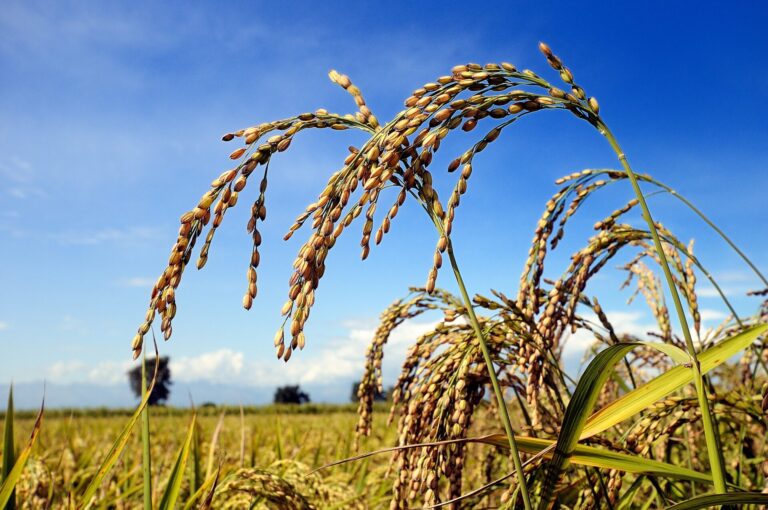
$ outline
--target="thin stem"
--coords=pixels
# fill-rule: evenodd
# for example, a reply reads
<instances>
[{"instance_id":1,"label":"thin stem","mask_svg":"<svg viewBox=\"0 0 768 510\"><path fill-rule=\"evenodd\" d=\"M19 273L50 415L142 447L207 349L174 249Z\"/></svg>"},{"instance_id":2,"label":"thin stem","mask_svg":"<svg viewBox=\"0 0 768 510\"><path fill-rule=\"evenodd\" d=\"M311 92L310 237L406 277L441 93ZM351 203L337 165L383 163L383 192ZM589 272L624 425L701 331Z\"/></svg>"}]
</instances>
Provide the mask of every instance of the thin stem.
<instances>
[{"instance_id":1,"label":"thin stem","mask_svg":"<svg viewBox=\"0 0 768 510\"><path fill-rule=\"evenodd\" d=\"M768 280L751 260L724 232L701 211L691 202L670 187L658 182L654 183L663 188L672 195L680 200L696 214L726 242L754 272L761 280L764 285L768 286Z\"/></svg>"},{"instance_id":2,"label":"thin stem","mask_svg":"<svg viewBox=\"0 0 768 510\"><path fill-rule=\"evenodd\" d=\"M150 442L149 413L149 407L148 405L143 408L141 419L142 455L143 493L144 509L152 509L151 461ZM144 353L142 359L141 392L143 400L146 396L147 389L146 368L146 354Z\"/></svg>"},{"instance_id":3,"label":"thin stem","mask_svg":"<svg viewBox=\"0 0 768 510\"><path fill-rule=\"evenodd\" d=\"M648 225L659 259L676 311L691 360L694 382L702 415L702 423L704 430L711 470L716 493L726 493L726 486L724 469L718 449L717 431L714 426L700 367L693 341L683 307L661 240L639 184L637 177L631 168L623 151L612 133L602 121L598 121L598 127L616 153L621 164L627 174L642 210L643 216Z\"/></svg>"},{"instance_id":4,"label":"thin stem","mask_svg":"<svg viewBox=\"0 0 768 510\"><path fill-rule=\"evenodd\" d=\"M532 508L524 474L523 467L517 446L509 414L500 384L497 378L494 365L489 348L474 310L473 305L467 291L454 254L451 241L448 240L446 252L447 251L457 284L460 290L469 319L479 343L487 368L509 444L510 450L525 508L527 510Z\"/></svg>"}]
</instances>

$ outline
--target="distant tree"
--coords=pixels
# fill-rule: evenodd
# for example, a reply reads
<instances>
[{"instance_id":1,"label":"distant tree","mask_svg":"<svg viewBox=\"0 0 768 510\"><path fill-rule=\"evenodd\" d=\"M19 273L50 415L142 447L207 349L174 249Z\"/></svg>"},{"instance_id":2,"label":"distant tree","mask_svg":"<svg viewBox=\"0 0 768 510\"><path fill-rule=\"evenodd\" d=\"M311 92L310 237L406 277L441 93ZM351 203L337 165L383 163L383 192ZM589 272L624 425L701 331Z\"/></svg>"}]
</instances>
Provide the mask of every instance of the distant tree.
<instances>
[{"instance_id":1,"label":"distant tree","mask_svg":"<svg viewBox=\"0 0 768 510\"><path fill-rule=\"evenodd\" d=\"M288 385L277 388L274 395L274 403L279 404L298 404L309 403L310 399L309 395L301 390L299 385Z\"/></svg>"},{"instance_id":2,"label":"distant tree","mask_svg":"<svg viewBox=\"0 0 768 510\"><path fill-rule=\"evenodd\" d=\"M171 377L171 373L169 365L169 357L165 356L159 358L158 373L154 388L149 398L148 405L158 405L167 401L170 394ZM142 369L140 364L128 372L129 383L133 392L137 397L141 398L141 379ZM148 387L152 379L155 366L155 358L149 358L146 360L147 382Z\"/></svg>"},{"instance_id":3,"label":"distant tree","mask_svg":"<svg viewBox=\"0 0 768 510\"><path fill-rule=\"evenodd\" d=\"M374 401L382 402L387 401L392 393L393 387L389 387L383 392L377 392L374 396ZM350 398L350 402L359 402L358 389L359 389L360 381L357 381L352 384Z\"/></svg>"}]
</instances>

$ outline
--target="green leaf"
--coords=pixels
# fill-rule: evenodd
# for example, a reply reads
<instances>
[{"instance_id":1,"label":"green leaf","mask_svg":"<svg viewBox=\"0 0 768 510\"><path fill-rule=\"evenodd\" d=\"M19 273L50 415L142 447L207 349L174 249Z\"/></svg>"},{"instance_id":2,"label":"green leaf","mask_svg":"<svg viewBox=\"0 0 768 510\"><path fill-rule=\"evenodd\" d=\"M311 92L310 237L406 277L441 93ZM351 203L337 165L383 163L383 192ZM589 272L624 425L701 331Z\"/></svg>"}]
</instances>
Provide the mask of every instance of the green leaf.
<instances>
[{"instance_id":1,"label":"green leaf","mask_svg":"<svg viewBox=\"0 0 768 510\"><path fill-rule=\"evenodd\" d=\"M85 509L90 508L92 499L104 480L105 477L115 464L125 448L130 438L131 431L142 415L142 412L147 405L151 394L154 388L159 366L159 357L156 349L154 374L149 387L136 410L124 427L113 444L104 460L97 471L96 475L86 489L77 507L79 509Z\"/></svg>"},{"instance_id":2,"label":"green leaf","mask_svg":"<svg viewBox=\"0 0 768 510\"><path fill-rule=\"evenodd\" d=\"M553 495L561 474L568 462L581 435L587 419L593 408L607 379L612 375L614 365L633 349L640 346L648 346L670 355L675 359L685 360L689 357L678 348L663 344L647 342L631 342L613 345L598 353L590 363L578 382L564 416L554 453L548 467L541 498L539 508L546 509Z\"/></svg>"},{"instance_id":3,"label":"green leaf","mask_svg":"<svg viewBox=\"0 0 768 510\"><path fill-rule=\"evenodd\" d=\"M9 477L15 461L14 428L14 415L13 392L12 384L9 390L8 402L5 417L3 440L3 452L2 473L0 477L0 483ZM9 497L8 501L3 510L15 510L15 491L13 491Z\"/></svg>"},{"instance_id":4,"label":"green leaf","mask_svg":"<svg viewBox=\"0 0 768 510\"><path fill-rule=\"evenodd\" d=\"M635 497L638 491L646 480L645 477L640 476L635 478L635 479L629 488L622 494L620 499L614 507L618 510L623 510L627 508L631 508Z\"/></svg>"},{"instance_id":5,"label":"green leaf","mask_svg":"<svg viewBox=\"0 0 768 510\"><path fill-rule=\"evenodd\" d=\"M679 480L686 480L705 483L712 483L712 476L700 473L690 469L663 462L625 453L621 453L585 445L577 444L569 460L575 464L605 469L615 469L619 471L641 475L662 476ZM522 436L515 436L518 448L526 453L537 454L552 446L556 442L552 440ZM478 442L509 448L507 437L503 434L495 434L486 438L481 438ZM552 457L551 452L544 457Z\"/></svg>"},{"instance_id":6,"label":"green leaf","mask_svg":"<svg viewBox=\"0 0 768 510\"><path fill-rule=\"evenodd\" d=\"M197 500L202 498L201 504L198 508L199 510L208 509L210 508L212 501L218 482L220 474L220 466L214 474L207 479L203 483L190 497L186 502L182 510L191 510Z\"/></svg>"},{"instance_id":7,"label":"green leaf","mask_svg":"<svg viewBox=\"0 0 768 510\"><path fill-rule=\"evenodd\" d=\"M682 366L678 366L657 377L648 383L626 394L589 417L580 435L580 439L591 437L633 416L650 405L691 382L693 376L692 369ZM702 375L718 366L749 345L768 330L768 325L763 324L750 327L740 333L720 342L716 345L698 354Z\"/></svg>"},{"instance_id":8,"label":"green leaf","mask_svg":"<svg viewBox=\"0 0 768 510\"><path fill-rule=\"evenodd\" d=\"M578 441L602 431L615 424L635 414L654 402L692 381L693 369L683 366L678 366L657 377L647 384L625 395L591 417L592 427L587 429L587 419L595 404L605 382L612 374L614 365L633 349L641 345L652 347L682 360L680 355L659 344L651 343L632 342L624 344L613 345L597 354L590 363L578 383L566 410L555 450L548 467L539 507L545 510L551 500L560 477L572 454ZM768 325L758 325L750 328L719 343L715 346L701 353L698 357L702 373L708 372L750 344L767 329ZM593 425L596 420L599 426ZM594 420L598 414L600 419Z\"/></svg>"},{"instance_id":9,"label":"green leaf","mask_svg":"<svg viewBox=\"0 0 768 510\"><path fill-rule=\"evenodd\" d=\"M621 453L585 445L576 444L569 461L575 464L605 469L613 469L635 474L659 476L675 479L694 481L705 483L711 483L712 479L710 475L697 472L693 470L667 463L633 455ZM556 441L546 439L521 436L516 436L516 441L519 449L525 453L537 454L551 447ZM494 434L469 441L489 444L507 449L509 445L505 434ZM551 457L553 453L547 453L544 457Z\"/></svg>"},{"instance_id":10,"label":"green leaf","mask_svg":"<svg viewBox=\"0 0 768 510\"><path fill-rule=\"evenodd\" d=\"M202 476L202 460L200 448L200 425L198 422L195 426L194 435L192 442L192 465L191 482L190 484L192 492L196 492L204 482Z\"/></svg>"},{"instance_id":11,"label":"green leaf","mask_svg":"<svg viewBox=\"0 0 768 510\"><path fill-rule=\"evenodd\" d=\"M178 454L167 485L159 505L158 510L171 510L175 507L176 501L178 498L184 476L186 466L190 451L195 429L196 417L194 414L188 430L186 438Z\"/></svg>"},{"instance_id":12,"label":"green leaf","mask_svg":"<svg viewBox=\"0 0 768 510\"><path fill-rule=\"evenodd\" d=\"M693 510L722 505L730 505L759 504L763 505L768 504L768 494L753 492L743 492L739 493L734 493L710 495L699 496L668 507L667 510Z\"/></svg>"},{"instance_id":13,"label":"green leaf","mask_svg":"<svg viewBox=\"0 0 768 510\"><path fill-rule=\"evenodd\" d=\"M19 454L12 468L4 479L2 485L0 485L0 507L4 508L8 508L7 506L15 492L15 487L20 478L29 456L41 429L44 410L44 403L35 422L30 438L26 446Z\"/></svg>"},{"instance_id":14,"label":"green leaf","mask_svg":"<svg viewBox=\"0 0 768 510\"><path fill-rule=\"evenodd\" d=\"M142 483L144 507L149 509L153 508L152 496L151 465L151 448L150 425L149 406L145 406L141 414L141 432L142 454ZM146 352L142 351L141 374L141 384L142 398L147 397L146 360Z\"/></svg>"}]
</instances>

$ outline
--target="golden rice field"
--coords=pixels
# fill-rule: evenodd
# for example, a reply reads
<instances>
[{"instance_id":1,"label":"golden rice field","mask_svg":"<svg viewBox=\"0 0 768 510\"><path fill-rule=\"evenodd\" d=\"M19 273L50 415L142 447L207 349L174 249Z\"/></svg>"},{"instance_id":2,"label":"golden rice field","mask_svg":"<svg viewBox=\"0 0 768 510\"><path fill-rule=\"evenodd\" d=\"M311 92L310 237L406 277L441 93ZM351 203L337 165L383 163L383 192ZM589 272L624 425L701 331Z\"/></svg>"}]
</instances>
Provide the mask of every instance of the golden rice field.
<instances>
[{"instance_id":1,"label":"golden rice field","mask_svg":"<svg viewBox=\"0 0 768 510\"><path fill-rule=\"evenodd\" d=\"M198 508L191 496L204 480L220 469L219 492L212 500L214 508L388 508L391 497L391 475L386 454L312 472L316 468L354 455L356 414L353 406L311 405L301 409L286 407L245 408L242 417L238 408L203 408L197 414L197 447L191 449L188 468L181 482L178 508ZM50 411L17 488L18 508L73 508L121 429L131 411ZM95 495L91 508L142 509L142 438L136 433L128 443L120 460L110 472ZM178 451L184 442L191 415L187 410L158 408L152 410L151 426L154 499L158 500L165 489ZM394 427L386 427L387 411L378 405L373 420L376 433L361 442L360 451L376 450L394 444ZM477 463L468 483L483 481L491 470L492 455ZM25 413L16 417L15 425L18 436L31 432L35 418ZM275 490L283 486L289 488L289 498Z\"/></svg>"}]
</instances>

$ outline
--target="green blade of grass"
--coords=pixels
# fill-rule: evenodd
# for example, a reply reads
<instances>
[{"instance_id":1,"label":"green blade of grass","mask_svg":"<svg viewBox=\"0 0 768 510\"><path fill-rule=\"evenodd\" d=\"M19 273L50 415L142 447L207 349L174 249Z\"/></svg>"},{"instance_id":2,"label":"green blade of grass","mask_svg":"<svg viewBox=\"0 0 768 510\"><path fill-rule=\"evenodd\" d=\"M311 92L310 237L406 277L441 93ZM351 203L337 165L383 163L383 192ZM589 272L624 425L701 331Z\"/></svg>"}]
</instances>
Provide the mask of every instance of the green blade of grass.
<instances>
[{"instance_id":1,"label":"green blade of grass","mask_svg":"<svg viewBox=\"0 0 768 510\"><path fill-rule=\"evenodd\" d=\"M602 432L639 412L660 399L684 386L692 381L692 370L683 366L678 366L668 371L642 386L628 393L590 416L580 434L580 439L584 439ZM702 352L698 356L702 373L706 373L726 361L731 357L748 346L768 330L768 325L763 324L750 327L738 334L733 336Z\"/></svg>"},{"instance_id":2,"label":"green blade of grass","mask_svg":"<svg viewBox=\"0 0 768 510\"><path fill-rule=\"evenodd\" d=\"M193 415L185 440L180 449L170 475L169 480L158 507L158 510L171 510L175 507L176 501L178 498L188 459L192 441L194 437L194 433L197 416Z\"/></svg>"},{"instance_id":3,"label":"green blade of grass","mask_svg":"<svg viewBox=\"0 0 768 510\"><path fill-rule=\"evenodd\" d=\"M202 461L200 447L200 424L196 422L194 430L194 436L192 442L192 464L193 462L191 477L191 492L195 492L198 491L203 483L202 474Z\"/></svg>"},{"instance_id":4,"label":"green blade of grass","mask_svg":"<svg viewBox=\"0 0 768 510\"><path fill-rule=\"evenodd\" d=\"M245 467L245 460L246 438L246 431L245 422L244 411L242 403L240 403L240 424L241 428L240 455L240 468Z\"/></svg>"},{"instance_id":5,"label":"green blade of grass","mask_svg":"<svg viewBox=\"0 0 768 510\"><path fill-rule=\"evenodd\" d=\"M131 431L139 420L144 409L148 403L151 393L154 388L159 367L159 357L155 346L155 367L152 380L147 391L136 410L121 431L98 470L95 476L87 487L77 507L79 509L85 509L90 508L92 499L96 492L99 488L107 474L115 464L125 448L130 438Z\"/></svg>"},{"instance_id":6,"label":"green blade of grass","mask_svg":"<svg viewBox=\"0 0 768 510\"><path fill-rule=\"evenodd\" d=\"M11 385L9 391L7 409L6 408L3 438L3 451L2 474L0 477L0 482L6 480L9 476L14 465L15 461L14 424L13 385ZM10 494L9 499L4 508L6 510L15 510L15 490Z\"/></svg>"},{"instance_id":7,"label":"green blade of grass","mask_svg":"<svg viewBox=\"0 0 768 510\"><path fill-rule=\"evenodd\" d=\"M217 486L220 474L220 466L213 475L203 482L201 486L195 491L185 503L182 510L191 510L197 501L202 498L202 500L199 509L209 509Z\"/></svg>"},{"instance_id":8,"label":"green blade of grass","mask_svg":"<svg viewBox=\"0 0 768 510\"><path fill-rule=\"evenodd\" d=\"M34 424L32 432L27 444L24 449L20 451L13 466L6 477L4 477L2 485L0 485L0 507L5 509L15 493L15 487L20 478L32 449L39 435L41 429L44 411L44 402Z\"/></svg>"},{"instance_id":9,"label":"green blade of grass","mask_svg":"<svg viewBox=\"0 0 768 510\"><path fill-rule=\"evenodd\" d=\"M616 510L623 510L627 508L631 508L635 497L643 484L646 480L646 478L642 476L638 476L633 482L629 488L622 494L620 499L616 505Z\"/></svg>"},{"instance_id":10,"label":"green blade of grass","mask_svg":"<svg viewBox=\"0 0 768 510\"><path fill-rule=\"evenodd\" d=\"M276 417L276 437L275 441L276 455L278 460L283 460L284 456L282 434L282 429L280 417L279 413Z\"/></svg>"},{"instance_id":11,"label":"green blade of grass","mask_svg":"<svg viewBox=\"0 0 768 510\"><path fill-rule=\"evenodd\" d=\"M708 495L696 497L668 507L667 510L694 510L714 507L722 505L734 505L757 504L764 505L768 504L768 494L753 492L743 492L741 493L735 493Z\"/></svg>"},{"instance_id":12,"label":"green blade of grass","mask_svg":"<svg viewBox=\"0 0 768 510\"><path fill-rule=\"evenodd\" d=\"M152 494L151 471L151 449L150 436L149 407L145 405L141 415L142 462L143 496L144 508L153 509ZM142 365L141 383L142 399L148 398L146 374L146 352L142 352Z\"/></svg>"}]
</instances>

